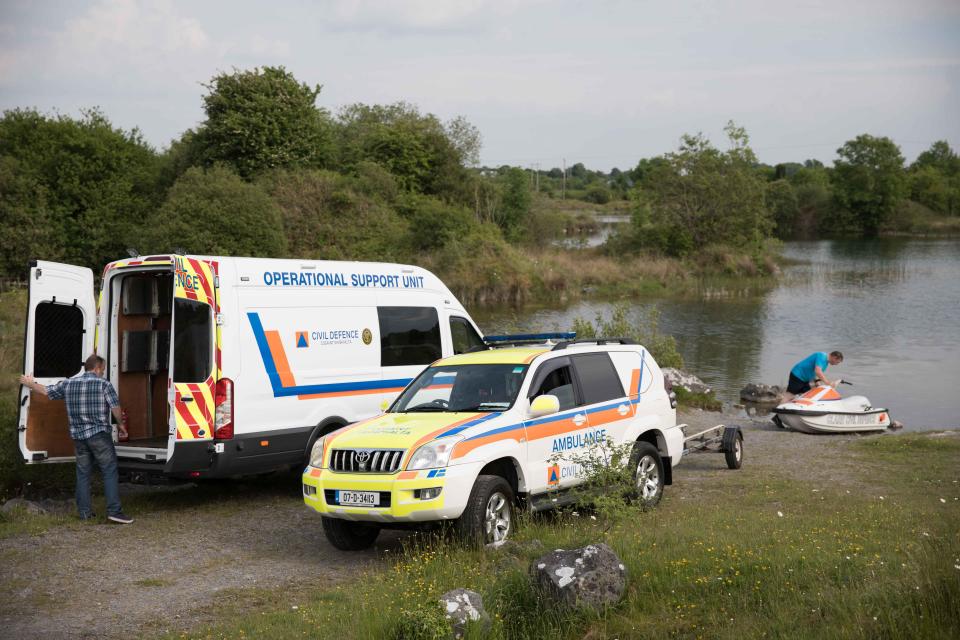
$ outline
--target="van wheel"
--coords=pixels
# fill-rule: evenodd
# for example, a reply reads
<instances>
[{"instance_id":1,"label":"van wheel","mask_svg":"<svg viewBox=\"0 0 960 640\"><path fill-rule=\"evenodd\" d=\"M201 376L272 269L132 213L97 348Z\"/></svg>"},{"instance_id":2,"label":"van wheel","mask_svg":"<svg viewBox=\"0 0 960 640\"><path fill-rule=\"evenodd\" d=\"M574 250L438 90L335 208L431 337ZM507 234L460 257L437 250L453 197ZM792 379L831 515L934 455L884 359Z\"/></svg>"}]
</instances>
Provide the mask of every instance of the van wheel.
<instances>
[{"instance_id":1,"label":"van wheel","mask_svg":"<svg viewBox=\"0 0 960 640\"><path fill-rule=\"evenodd\" d=\"M373 545L380 532L380 526L332 518L322 517L321 519L324 532L328 540L335 548L345 551L357 551L366 549Z\"/></svg>"},{"instance_id":2,"label":"van wheel","mask_svg":"<svg viewBox=\"0 0 960 640\"><path fill-rule=\"evenodd\" d=\"M650 508L659 503L664 489L665 477L662 459L657 448L648 442L640 441L635 443L631 459L634 476L634 496L643 508Z\"/></svg>"},{"instance_id":3,"label":"van wheel","mask_svg":"<svg viewBox=\"0 0 960 640\"><path fill-rule=\"evenodd\" d=\"M482 475L477 478L472 490L465 510L455 524L455 531L461 539L468 543L485 544L506 540L513 532L514 524L514 494L508 482L500 476Z\"/></svg>"}]
</instances>

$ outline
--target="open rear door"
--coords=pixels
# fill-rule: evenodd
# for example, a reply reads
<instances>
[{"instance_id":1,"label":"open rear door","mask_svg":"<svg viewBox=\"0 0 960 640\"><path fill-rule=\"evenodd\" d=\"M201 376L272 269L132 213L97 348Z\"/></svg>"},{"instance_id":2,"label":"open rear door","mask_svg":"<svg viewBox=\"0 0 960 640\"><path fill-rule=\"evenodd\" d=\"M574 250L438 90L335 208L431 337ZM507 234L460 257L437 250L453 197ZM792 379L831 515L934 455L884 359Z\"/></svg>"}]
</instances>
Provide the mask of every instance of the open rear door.
<instances>
[{"instance_id":1,"label":"open rear door","mask_svg":"<svg viewBox=\"0 0 960 640\"><path fill-rule=\"evenodd\" d=\"M50 385L80 372L86 357L93 353L96 316L93 272L87 268L36 260L30 267L24 353L24 373L33 375L41 384ZM54 401L20 386L18 427L20 449L26 463L73 461L75 451L69 432L65 406L62 401Z\"/></svg>"},{"instance_id":2,"label":"open rear door","mask_svg":"<svg viewBox=\"0 0 960 640\"><path fill-rule=\"evenodd\" d=\"M169 370L171 378L170 399L170 437L168 455L173 455L176 443L183 442L211 441L214 436L213 432L215 412L215 388L218 375L218 333L216 325L217 294L215 264L207 261L178 255L173 257L174 269L174 296Z\"/></svg>"}]
</instances>

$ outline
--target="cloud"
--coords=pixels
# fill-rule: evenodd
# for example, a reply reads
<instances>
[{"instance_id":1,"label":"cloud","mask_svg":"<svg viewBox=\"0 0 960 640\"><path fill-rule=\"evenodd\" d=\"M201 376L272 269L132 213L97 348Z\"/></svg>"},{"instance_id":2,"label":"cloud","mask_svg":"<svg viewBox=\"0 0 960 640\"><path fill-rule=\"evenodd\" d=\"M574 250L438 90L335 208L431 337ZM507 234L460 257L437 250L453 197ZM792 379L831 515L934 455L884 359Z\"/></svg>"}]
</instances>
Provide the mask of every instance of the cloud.
<instances>
[{"instance_id":1,"label":"cloud","mask_svg":"<svg viewBox=\"0 0 960 640\"><path fill-rule=\"evenodd\" d=\"M484 29L496 24L502 19L514 13L524 5L529 6L532 2L523 3L518 0L334 0L325 12L325 20L329 26L336 30L403 32L432 32L474 30Z\"/></svg>"}]
</instances>

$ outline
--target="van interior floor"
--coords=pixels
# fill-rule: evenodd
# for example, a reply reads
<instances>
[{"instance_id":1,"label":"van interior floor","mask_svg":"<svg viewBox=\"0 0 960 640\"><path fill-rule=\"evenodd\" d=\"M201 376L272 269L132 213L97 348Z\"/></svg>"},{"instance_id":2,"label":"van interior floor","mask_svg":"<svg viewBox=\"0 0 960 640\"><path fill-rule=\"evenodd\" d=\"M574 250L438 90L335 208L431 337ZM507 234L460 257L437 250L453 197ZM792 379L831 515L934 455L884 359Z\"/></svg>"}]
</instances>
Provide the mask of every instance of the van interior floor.
<instances>
[{"instance_id":1,"label":"van interior floor","mask_svg":"<svg viewBox=\"0 0 960 640\"><path fill-rule=\"evenodd\" d=\"M157 437L153 438L139 438L135 440L117 442L117 446L124 447L162 448L165 449L168 443L168 437Z\"/></svg>"}]
</instances>

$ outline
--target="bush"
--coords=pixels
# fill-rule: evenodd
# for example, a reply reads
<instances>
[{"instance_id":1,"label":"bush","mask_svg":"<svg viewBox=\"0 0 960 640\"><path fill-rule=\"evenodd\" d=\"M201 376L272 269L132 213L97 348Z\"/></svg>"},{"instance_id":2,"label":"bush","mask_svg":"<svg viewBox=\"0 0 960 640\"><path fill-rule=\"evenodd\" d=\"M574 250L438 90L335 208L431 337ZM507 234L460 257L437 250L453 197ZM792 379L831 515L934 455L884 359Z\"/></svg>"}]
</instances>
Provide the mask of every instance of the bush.
<instances>
[{"instance_id":1,"label":"bush","mask_svg":"<svg viewBox=\"0 0 960 640\"><path fill-rule=\"evenodd\" d=\"M104 263L114 259L139 237L142 220L157 202L156 184L159 172L157 156L136 130L127 132L114 128L102 113L95 111L86 112L79 120L64 116L48 117L31 110L5 111L0 121L0 214L7 237L17 239L0 244L0 273L17 276L24 274L27 259L36 258L61 260L99 270Z\"/></svg>"},{"instance_id":2,"label":"bush","mask_svg":"<svg viewBox=\"0 0 960 640\"><path fill-rule=\"evenodd\" d=\"M282 224L290 254L295 257L315 259L342 260L400 261L408 258L407 241L409 225L386 202L357 191L354 187L358 180L326 171L299 171L295 172L276 172L263 182L279 207Z\"/></svg>"},{"instance_id":3,"label":"bush","mask_svg":"<svg viewBox=\"0 0 960 640\"><path fill-rule=\"evenodd\" d=\"M400 198L397 204L398 211L410 224L410 241L415 250L422 251L439 249L456 239L468 236L478 225L471 212L463 207L445 203L434 197L409 194Z\"/></svg>"},{"instance_id":4,"label":"bush","mask_svg":"<svg viewBox=\"0 0 960 640\"><path fill-rule=\"evenodd\" d=\"M277 257L286 254L287 244L282 231L282 212L265 191L258 186L244 182L236 173L225 167L215 167L208 170L192 167L180 177L170 190L166 201L147 224L146 235L150 252L168 253L179 247L186 253L197 254Z\"/></svg>"},{"instance_id":5,"label":"bush","mask_svg":"<svg viewBox=\"0 0 960 640\"><path fill-rule=\"evenodd\" d=\"M647 348L661 367L683 368L683 358L677 350L674 337L660 333L659 328L660 310L654 306L640 312L639 317L632 321L628 317L628 306L624 303L618 303L613 308L609 319L599 312L593 322L579 318L575 318L572 330L576 332L578 338L619 337L632 339Z\"/></svg>"}]
</instances>

